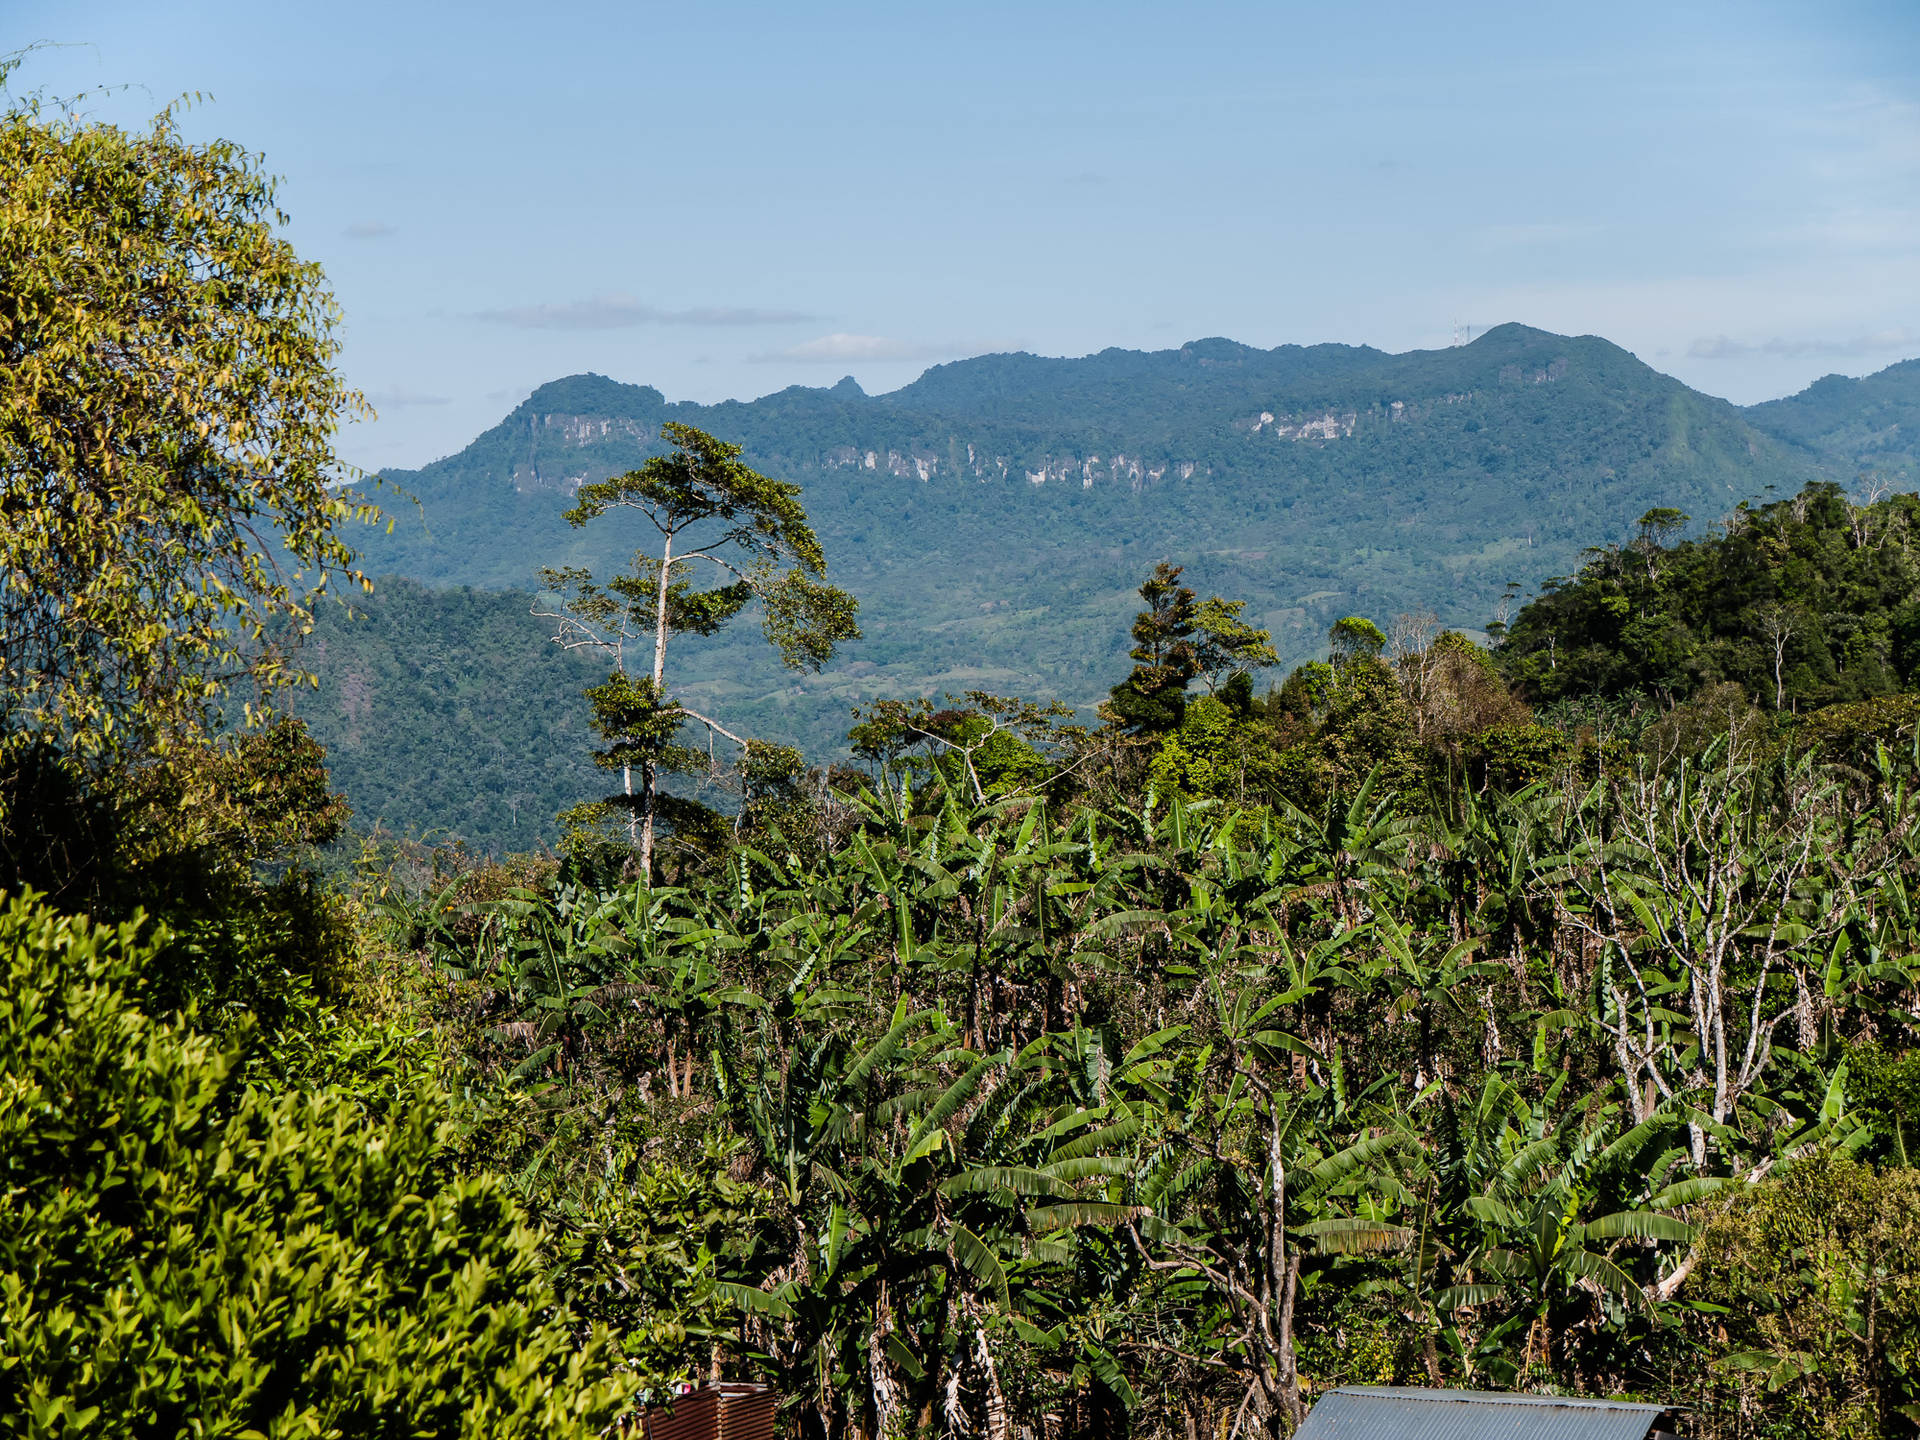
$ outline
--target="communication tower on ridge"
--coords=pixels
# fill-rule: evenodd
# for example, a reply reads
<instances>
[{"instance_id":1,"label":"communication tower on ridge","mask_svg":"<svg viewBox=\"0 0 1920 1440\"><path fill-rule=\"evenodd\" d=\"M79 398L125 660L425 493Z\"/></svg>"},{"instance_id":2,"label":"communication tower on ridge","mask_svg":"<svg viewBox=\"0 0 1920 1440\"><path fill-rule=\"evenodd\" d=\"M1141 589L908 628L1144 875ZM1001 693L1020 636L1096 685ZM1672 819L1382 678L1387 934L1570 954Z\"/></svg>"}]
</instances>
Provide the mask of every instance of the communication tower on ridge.
<instances>
[{"instance_id":1,"label":"communication tower on ridge","mask_svg":"<svg viewBox=\"0 0 1920 1440\"><path fill-rule=\"evenodd\" d=\"M1452 345L1456 347L1471 343L1473 336L1473 327L1469 324L1456 322L1453 327L1453 334Z\"/></svg>"}]
</instances>

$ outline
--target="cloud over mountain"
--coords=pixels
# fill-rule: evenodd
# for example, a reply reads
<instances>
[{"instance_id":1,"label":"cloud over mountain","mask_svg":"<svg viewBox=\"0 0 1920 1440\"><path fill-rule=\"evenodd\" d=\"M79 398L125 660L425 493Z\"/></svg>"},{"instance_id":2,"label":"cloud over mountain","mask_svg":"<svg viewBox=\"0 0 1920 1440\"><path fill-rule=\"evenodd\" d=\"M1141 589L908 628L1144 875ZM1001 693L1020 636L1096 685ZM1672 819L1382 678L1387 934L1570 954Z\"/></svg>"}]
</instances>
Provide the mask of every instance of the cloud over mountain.
<instances>
[{"instance_id":1,"label":"cloud over mountain","mask_svg":"<svg viewBox=\"0 0 1920 1440\"><path fill-rule=\"evenodd\" d=\"M658 325L705 327L743 327L805 323L817 318L804 312L772 308L705 306L670 309L643 302L628 294L608 293L577 301L508 307L478 311L476 318L521 329L573 331L609 330Z\"/></svg>"},{"instance_id":2,"label":"cloud over mountain","mask_svg":"<svg viewBox=\"0 0 1920 1440\"><path fill-rule=\"evenodd\" d=\"M414 407L433 407L451 404L451 397L413 390L404 386L393 386L367 392L367 400L378 410Z\"/></svg>"},{"instance_id":3,"label":"cloud over mountain","mask_svg":"<svg viewBox=\"0 0 1920 1440\"><path fill-rule=\"evenodd\" d=\"M987 347L959 343L931 344L905 341L888 337L837 332L778 351L750 356L756 362L839 363L853 361L884 362L927 362L976 353Z\"/></svg>"},{"instance_id":4,"label":"cloud over mountain","mask_svg":"<svg viewBox=\"0 0 1920 1440\"><path fill-rule=\"evenodd\" d=\"M1737 340L1721 335L1696 339L1688 348L1688 356L1699 359L1730 359L1756 355L1784 357L1828 357L1841 358L1867 356L1920 347L1920 333L1909 329L1891 329L1836 340L1776 337L1757 342Z\"/></svg>"}]
</instances>

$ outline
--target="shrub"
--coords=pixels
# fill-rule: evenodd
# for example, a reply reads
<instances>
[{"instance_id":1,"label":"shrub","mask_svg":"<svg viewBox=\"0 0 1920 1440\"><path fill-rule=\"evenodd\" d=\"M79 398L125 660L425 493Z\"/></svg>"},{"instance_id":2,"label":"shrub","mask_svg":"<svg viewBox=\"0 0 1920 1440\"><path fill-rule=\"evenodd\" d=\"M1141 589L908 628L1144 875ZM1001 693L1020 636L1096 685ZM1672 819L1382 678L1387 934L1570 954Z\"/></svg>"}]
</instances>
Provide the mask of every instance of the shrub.
<instances>
[{"instance_id":1,"label":"shrub","mask_svg":"<svg viewBox=\"0 0 1920 1440\"><path fill-rule=\"evenodd\" d=\"M1883 745L1895 761L1910 760L1920 729L1920 695L1898 694L1825 707L1807 716L1794 733L1796 749L1814 749L1822 760L1848 765L1871 774L1875 765L1877 749Z\"/></svg>"},{"instance_id":2,"label":"shrub","mask_svg":"<svg viewBox=\"0 0 1920 1440\"><path fill-rule=\"evenodd\" d=\"M1906 1422L1920 1397L1920 1171L1901 1167L1878 1174L1866 1166L1830 1152L1813 1156L1733 1199L1701 1234L1694 1298L1720 1308L1721 1378L1733 1391L1731 1408L1776 1427L1766 1432L1839 1440L1912 1433Z\"/></svg>"},{"instance_id":3,"label":"shrub","mask_svg":"<svg viewBox=\"0 0 1920 1440\"><path fill-rule=\"evenodd\" d=\"M239 1083L239 1053L181 1018L155 1019L133 1003L140 968L156 951L136 920L112 929L57 913L29 896L0 907L0 1435L152 1435L585 1437L609 1425L623 1407L627 1384L613 1377L602 1339L571 1334L544 1280L536 1238L497 1179L451 1179L426 1095L371 1124L360 1107L327 1094L271 1096Z\"/></svg>"}]
</instances>

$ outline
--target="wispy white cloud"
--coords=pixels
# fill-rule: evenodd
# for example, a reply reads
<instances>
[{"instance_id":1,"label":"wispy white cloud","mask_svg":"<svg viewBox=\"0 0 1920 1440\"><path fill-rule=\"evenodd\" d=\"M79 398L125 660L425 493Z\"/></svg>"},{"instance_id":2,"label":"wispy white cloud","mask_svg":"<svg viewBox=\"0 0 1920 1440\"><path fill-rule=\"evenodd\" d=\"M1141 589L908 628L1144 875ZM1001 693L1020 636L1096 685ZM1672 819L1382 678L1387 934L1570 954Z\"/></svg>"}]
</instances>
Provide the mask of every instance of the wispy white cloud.
<instances>
[{"instance_id":1,"label":"wispy white cloud","mask_svg":"<svg viewBox=\"0 0 1920 1440\"><path fill-rule=\"evenodd\" d=\"M416 407L429 407L444 406L452 403L451 397L415 391L402 386L396 386L368 392L366 397L376 410L385 410Z\"/></svg>"},{"instance_id":2,"label":"wispy white cloud","mask_svg":"<svg viewBox=\"0 0 1920 1440\"><path fill-rule=\"evenodd\" d=\"M778 351L753 355L748 358L756 363L812 363L835 364L851 362L927 362L980 353L989 347L961 343L931 344L907 341L881 336L840 333L833 333Z\"/></svg>"},{"instance_id":3,"label":"wispy white cloud","mask_svg":"<svg viewBox=\"0 0 1920 1440\"><path fill-rule=\"evenodd\" d=\"M1839 339L1775 337L1758 341L1737 340L1724 335L1697 338L1689 346L1687 352L1690 358L1711 360L1744 358L1757 355L1784 358L1824 357L1842 359L1878 355L1920 346L1920 333L1907 329L1893 329Z\"/></svg>"},{"instance_id":4,"label":"wispy white cloud","mask_svg":"<svg viewBox=\"0 0 1920 1440\"><path fill-rule=\"evenodd\" d=\"M383 221L361 221L347 225L343 232L348 238L359 239L375 239L387 237L398 233L398 227Z\"/></svg>"},{"instance_id":5,"label":"wispy white cloud","mask_svg":"<svg viewBox=\"0 0 1920 1440\"><path fill-rule=\"evenodd\" d=\"M1850 96L1817 109L1801 119L1802 130L1816 147L1808 157L1808 169L1814 178L1882 194L1899 194L1920 171L1920 104L1871 84L1858 86Z\"/></svg>"},{"instance_id":6,"label":"wispy white cloud","mask_svg":"<svg viewBox=\"0 0 1920 1440\"><path fill-rule=\"evenodd\" d=\"M502 308L477 312L476 318L517 328L576 331L606 330L658 325L676 325L702 327L745 327L805 323L817 318L803 312L779 309L705 306L674 310L645 303L625 293L609 293L578 301Z\"/></svg>"}]
</instances>

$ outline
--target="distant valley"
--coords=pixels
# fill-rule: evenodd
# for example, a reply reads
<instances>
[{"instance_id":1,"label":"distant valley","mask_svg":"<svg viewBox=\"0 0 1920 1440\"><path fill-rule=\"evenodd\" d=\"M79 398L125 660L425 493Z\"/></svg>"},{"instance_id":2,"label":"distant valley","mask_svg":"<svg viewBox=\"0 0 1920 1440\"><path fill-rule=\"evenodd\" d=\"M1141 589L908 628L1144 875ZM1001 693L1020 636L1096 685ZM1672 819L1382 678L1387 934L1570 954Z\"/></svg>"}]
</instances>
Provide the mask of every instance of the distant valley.
<instances>
[{"instance_id":1,"label":"distant valley","mask_svg":"<svg viewBox=\"0 0 1920 1440\"><path fill-rule=\"evenodd\" d=\"M1671 505L1710 525L1745 499L1788 495L1813 478L1912 488L1920 422L1920 361L1856 381L1833 376L1795 397L1743 409L1693 391L1605 341L1503 325L1467 346L1398 355L1338 344L1262 351L1216 338L1157 353L1111 351L1073 360L1002 354L936 367L900 391L869 397L852 382L709 406L670 403L656 390L587 375L549 383L455 456L386 479L394 532L364 539L368 572L413 582L380 587L363 622L329 616L309 656L323 684L302 706L363 822L425 816L482 849L528 848L551 834L551 811L604 785L588 762L580 689L594 669L556 651L526 609L538 565L617 565L640 536L568 528L561 516L578 484L628 470L656 449L660 422L678 419L742 444L755 467L802 484L835 580L860 597L865 635L823 676L793 677L741 638L688 651L685 690L754 731L826 758L838 748L851 705L873 697L983 688L1091 704L1122 671L1134 587L1157 559L1173 559L1200 590L1245 599L1289 665L1317 653L1334 618L1429 609L1450 626L1483 627L1509 579L1528 587L1577 567L1583 548L1623 537L1646 508Z\"/></svg>"}]
</instances>

